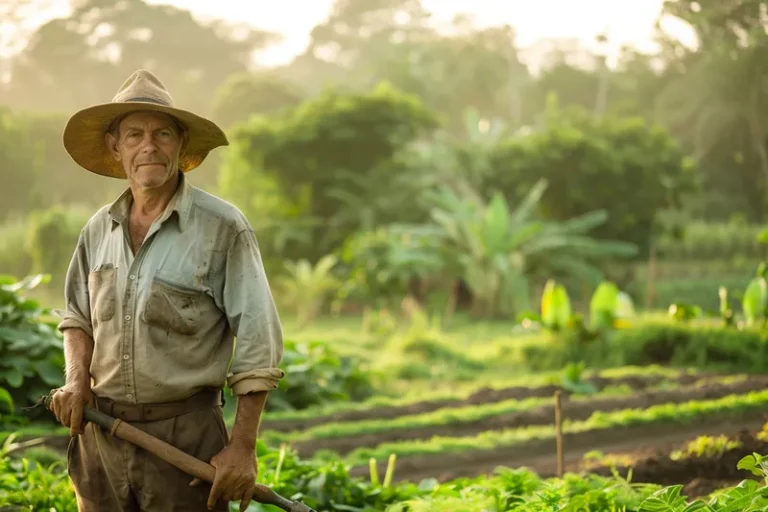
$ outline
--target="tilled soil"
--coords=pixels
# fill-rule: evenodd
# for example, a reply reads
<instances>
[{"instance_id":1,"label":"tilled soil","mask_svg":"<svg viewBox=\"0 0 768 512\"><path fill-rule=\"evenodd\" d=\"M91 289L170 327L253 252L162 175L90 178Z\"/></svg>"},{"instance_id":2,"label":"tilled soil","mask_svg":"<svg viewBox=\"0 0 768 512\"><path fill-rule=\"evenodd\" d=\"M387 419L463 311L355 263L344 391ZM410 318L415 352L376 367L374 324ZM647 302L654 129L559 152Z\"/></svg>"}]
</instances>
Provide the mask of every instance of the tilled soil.
<instances>
[{"instance_id":1,"label":"tilled soil","mask_svg":"<svg viewBox=\"0 0 768 512\"><path fill-rule=\"evenodd\" d=\"M693 457L676 461L669 458L669 452L651 455L638 460L629 466L617 466L618 473L626 477L630 468L632 469L632 482L653 483L666 486L671 485L684 484L684 491L688 497L704 496L717 489L734 485L745 479L759 479L747 471L737 469L738 462L743 458L753 453L768 454L768 442L759 440L752 431L743 428L740 432L727 437L741 442L741 446L727 451L719 456L711 457ZM611 475L611 469L606 467L596 468L589 472L606 476ZM676 448L685 448L684 443Z\"/></svg>"},{"instance_id":2,"label":"tilled soil","mask_svg":"<svg viewBox=\"0 0 768 512\"><path fill-rule=\"evenodd\" d=\"M725 415L700 417L686 424L654 424L568 434L563 434L564 456L567 471L581 467L584 454L597 449L605 454L646 450L650 447L667 452L700 435L738 434L742 430L757 431L767 420L765 413L752 413L745 415ZM502 447L490 450L477 450L458 454L450 453L399 458L396 465L394 480L417 482L426 478L435 478L442 482L463 477L473 477L483 474L490 474L499 466L515 468L527 467L543 476L554 476L556 469L555 439L533 441L514 447ZM682 468L668 469L668 473L658 473L665 479L657 478L654 482L653 463L646 464L648 469L638 475L633 468L633 482L644 481L665 484L685 484L702 475L709 480L738 473L737 480L749 478L749 474L743 472L729 473L728 463L733 462L734 472L738 457L735 462L729 459L722 464L722 473L707 472L705 463L690 468L690 476ZM351 470L354 476L368 477L368 467L356 467ZM386 461L379 461L379 472L383 473L386 468ZM595 471L611 473L606 467ZM666 463L658 462L656 468Z\"/></svg>"},{"instance_id":3,"label":"tilled soil","mask_svg":"<svg viewBox=\"0 0 768 512\"><path fill-rule=\"evenodd\" d=\"M346 454L359 447L374 447L382 443L404 441L418 439L429 439L435 436L467 437L491 430L499 430L536 425L552 424L554 419L554 404L526 411L516 412L492 417L470 422L457 422L445 425L397 429L380 432L335 438L315 439L293 443L300 456L306 457L319 450L331 450L341 454ZM743 381L727 384L713 383L702 386L694 386L671 390L657 391L641 391L630 396L613 397L584 401L570 401L564 398L561 404L564 419L577 420L585 420L598 411L607 412L630 408L645 409L658 404L722 398L731 394L740 394L763 389L768 385L768 377L760 376L752 376Z\"/></svg>"},{"instance_id":4,"label":"tilled soil","mask_svg":"<svg viewBox=\"0 0 768 512\"><path fill-rule=\"evenodd\" d=\"M341 412L334 414L303 419L273 420L266 418L262 421L260 429L264 431L289 432L327 423L336 423L365 420L385 420L401 416L421 414L445 408L455 408L479 404L494 403L506 400L553 396L556 390L561 390L564 397L568 395L567 391L556 385L533 387L519 386L500 389L482 388L464 399L439 400L416 402L408 405L375 407L371 409ZM678 376L673 378L663 378L656 376L632 376L614 379L597 377L584 380L601 389L605 387L626 385L635 390L645 389L664 379L682 385L690 385L706 376L682 373Z\"/></svg>"}]
</instances>

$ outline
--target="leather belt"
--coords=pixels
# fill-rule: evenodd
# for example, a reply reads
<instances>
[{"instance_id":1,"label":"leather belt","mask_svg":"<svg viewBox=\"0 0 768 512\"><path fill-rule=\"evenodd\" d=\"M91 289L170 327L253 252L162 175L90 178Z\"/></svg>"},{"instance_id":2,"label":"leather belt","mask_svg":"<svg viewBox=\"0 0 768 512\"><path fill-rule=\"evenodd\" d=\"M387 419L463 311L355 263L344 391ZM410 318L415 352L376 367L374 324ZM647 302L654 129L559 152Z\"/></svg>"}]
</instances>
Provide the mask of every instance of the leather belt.
<instances>
[{"instance_id":1,"label":"leather belt","mask_svg":"<svg viewBox=\"0 0 768 512\"><path fill-rule=\"evenodd\" d=\"M127 422L135 422L154 421L168 419L187 413L198 410L217 407L222 405L222 390L203 390L181 401L162 403L138 404L119 403L107 398L97 397L95 399L97 410L111 416Z\"/></svg>"}]
</instances>

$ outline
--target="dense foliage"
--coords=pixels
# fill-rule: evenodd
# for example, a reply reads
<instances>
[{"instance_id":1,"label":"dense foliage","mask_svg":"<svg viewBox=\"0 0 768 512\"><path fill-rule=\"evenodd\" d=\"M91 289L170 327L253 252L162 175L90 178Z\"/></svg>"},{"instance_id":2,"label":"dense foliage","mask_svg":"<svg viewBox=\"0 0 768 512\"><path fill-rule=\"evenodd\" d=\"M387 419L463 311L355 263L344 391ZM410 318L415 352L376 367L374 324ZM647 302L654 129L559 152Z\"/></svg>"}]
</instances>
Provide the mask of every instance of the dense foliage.
<instances>
[{"instance_id":1,"label":"dense foliage","mask_svg":"<svg viewBox=\"0 0 768 512\"><path fill-rule=\"evenodd\" d=\"M658 233L657 216L661 210L679 208L681 199L693 190L695 179L691 163L674 139L663 127L650 125L642 118L595 117L585 110L571 109L564 112L553 109L548 111L540 127L530 133L505 140L495 152L487 183L505 192L508 196L520 198L542 177L551 184L542 198L542 211L548 218L563 221L600 209L611 213L604 224L596 228L594 234L600 238L630 242L638 246L645 256L653 235Z\"/></svg>"},{"instance_id":2,"label":"dense foliage","mask_svg":"<svg viewBox=\"0 0 768 512\"><path fill-rule=\"evenodd\" d=\"M460 479L441 484L433 480L424 480L419 484L407 483L391 484L393 473L389 471L382 482L375 473L369 481L351 477L347 468L336 461L301 460L291 450L272 451L261 445L258 450L259 480L284 496L300 500L319 512L339 511L369 512L474 511L502 512L510 510L529 512L556 510L565 512L621 510L625 512L688 512L763 511L767 505L765 483L746 478L737 486L716 493L709 498L691 503L681 492L682 485L665 487L649 484L632 484L623 479L568 474L562 479L541 479L534 473L524 469L514 470L500 467L493 475L467 479ZM11 459L0 450L0 507L22 507L33 510L49 510L53 512L73 512L77 510L71 485L59 462L50 465L27 459ZM745 458L739 464L739 468L762 476L761 457L756 454ZM252 503L248 512L277 512L276 508ZM231 510L238 510L237 503L232 503Z\"/></svg>"},{"instance_id":3,"label":"dense foliage","mask_svg":"<svg viewBox=\"0 0 768 512\"><path fill-rule=\"evenodd\" d=\"M267 409L277 411L296 410L343 401L359 401L370 397L373 392L373 375L363 363L354 358L338 355L326 342L318 341L302 343L287 339L284 343L283 361L280 366L287 375L280 382L278 389L270 392Z\"/></svg>"},{"instance_id":4,"label":"dense foliage","mask_svg":"<svg viewBox=\"0 0 768 512\"><path fill-rule=\"evenodd\" d=\"M18 410L35 402L53 388L63 384L64 357L61 337L56 329L56 324L49 317L50 312L36 301L26 297L25 293L44 281L43 275L38 275L19 282L7 276L0 276L0 387L8 390Z\"/></svg>"}]
</instances>

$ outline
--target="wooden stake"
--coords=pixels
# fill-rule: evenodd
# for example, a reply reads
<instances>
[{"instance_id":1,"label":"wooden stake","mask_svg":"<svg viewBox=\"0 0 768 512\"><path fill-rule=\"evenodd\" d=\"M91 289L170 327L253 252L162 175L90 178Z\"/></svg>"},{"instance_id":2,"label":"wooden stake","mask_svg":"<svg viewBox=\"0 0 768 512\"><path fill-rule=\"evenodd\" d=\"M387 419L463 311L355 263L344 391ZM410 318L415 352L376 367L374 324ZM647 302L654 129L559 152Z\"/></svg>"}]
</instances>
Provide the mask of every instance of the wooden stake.
<instances>
[{"instance_id":1,"label":"wooden stake","mask_svg":"<svg viewBox=\"0 0 768 512\"><path fill-rule=\"evenodd\" d=\"M557 476L562 477L564 473L564 458L563 449L562 426L561 394L561 390L557 390L554 395L555 401L555 424L556 436L557 458Z\"/></svg>"}]
</instances>

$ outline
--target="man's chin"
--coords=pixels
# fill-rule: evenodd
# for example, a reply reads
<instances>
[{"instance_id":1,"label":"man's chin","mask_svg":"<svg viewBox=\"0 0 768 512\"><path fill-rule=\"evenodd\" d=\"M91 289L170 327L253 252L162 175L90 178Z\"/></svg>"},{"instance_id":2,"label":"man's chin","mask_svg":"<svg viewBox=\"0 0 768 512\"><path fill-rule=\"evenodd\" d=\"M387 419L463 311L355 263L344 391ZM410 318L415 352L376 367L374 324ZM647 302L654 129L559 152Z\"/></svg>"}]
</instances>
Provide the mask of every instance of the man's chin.
<instances>
[{"instance_id":1,"label":"man's chin","mask_svg":"<svg viewBox=\"0 0 768 512\"><path fill-rule=\"evenodd\" d=\"M136 184L143 188L156 188L165 184L170 178L166 168L163 166L141 166L136 173L133 180Z\"/></svg>"}]
</instances>

